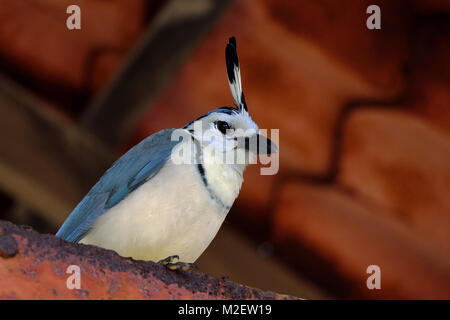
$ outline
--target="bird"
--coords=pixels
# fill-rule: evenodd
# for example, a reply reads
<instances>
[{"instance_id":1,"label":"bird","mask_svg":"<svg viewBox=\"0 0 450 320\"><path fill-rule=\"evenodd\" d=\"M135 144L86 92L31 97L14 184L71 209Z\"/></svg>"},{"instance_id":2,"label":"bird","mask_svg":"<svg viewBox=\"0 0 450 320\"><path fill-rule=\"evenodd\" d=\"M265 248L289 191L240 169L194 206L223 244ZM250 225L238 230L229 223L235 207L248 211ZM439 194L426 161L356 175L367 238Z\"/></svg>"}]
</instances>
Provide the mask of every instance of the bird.
<instances>
[{"instance_id":1,"label":"bird","mask_svg":"<svg viewBox=\"0 0 450 320\"><path fill-rule=\"evenodd\" d=\"M94 245L116 251L119 255L137 260L155 261L173 270L185 270L195 267L195 262L215 237L239 193L243 182L244 169L259 155L278 152L278 147L268 138L260 134L258 126L250 116L242 88L240 68L235 36L229 38L225 50L226 69L229 84L235 107L221 107L208 112L181 128L164 129L145 138L116 160L73 210L55 235L70 242ZM234 154L231 160L221 161L229 154Z\"/></svg>"}]
</instances>

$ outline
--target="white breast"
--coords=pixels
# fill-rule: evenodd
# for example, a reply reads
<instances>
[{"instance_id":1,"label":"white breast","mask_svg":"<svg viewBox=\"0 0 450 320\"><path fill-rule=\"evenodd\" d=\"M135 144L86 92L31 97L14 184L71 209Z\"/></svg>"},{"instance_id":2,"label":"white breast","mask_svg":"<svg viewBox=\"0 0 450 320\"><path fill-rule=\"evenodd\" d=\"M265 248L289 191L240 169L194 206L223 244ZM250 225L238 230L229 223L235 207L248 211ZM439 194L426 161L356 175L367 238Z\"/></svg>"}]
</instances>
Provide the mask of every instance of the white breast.
<instances>
[{"instance_id":1,"label":"white breast","mask_svg":"<svg viewBox=\"0 0 450 320\"><path fill-rule=\"evenodd\" d=\"M206 190L195 164L174 164L170 159L155 176L130 194L122 201L99 217L92 228L80 242L87 244L92 244L114 250L123 256L129 256L135 259L158 261L171 255L179 255L182 262L194 262L208 246L218 231L226 216L228 209L223 208ZM214 189L218 192L218 196L226 200L230 207L238 193L242 182L242 177L237 176L233 180L230 175L236 175L222 169L222 174L226 175L227 179Z\"/></svg>"}]
</instances>

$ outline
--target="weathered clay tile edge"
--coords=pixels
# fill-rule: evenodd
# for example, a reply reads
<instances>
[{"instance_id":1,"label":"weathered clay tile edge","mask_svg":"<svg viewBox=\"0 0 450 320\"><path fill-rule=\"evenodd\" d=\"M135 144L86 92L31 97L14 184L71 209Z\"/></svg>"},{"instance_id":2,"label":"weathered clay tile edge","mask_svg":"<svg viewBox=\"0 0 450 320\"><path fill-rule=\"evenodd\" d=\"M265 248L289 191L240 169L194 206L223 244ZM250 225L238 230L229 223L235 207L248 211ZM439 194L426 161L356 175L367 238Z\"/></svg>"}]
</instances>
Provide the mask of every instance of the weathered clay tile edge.
<instances>
[{"instance_id":1,"label":"weathered clay tile edge","mask_svg":"<svg viewBox=\"0 0 450 320\"><path fill-rule=\"evenodd\" d=\"M137 261L130 258L123 258L113 251L93 246L69 243L52 235L46 235L40 234L29 227L17 226L9 222L0 220L0 285L0 299L147 299L295 299L295 297L277 294L269 291L264 291L220 279L216 279L200 273L183 271L171 271L153 262ZM81 289L69 290L66 285L67 278L71 275L64 272L69 265L79 265L81 272Z\"/></svg>"}]
</instances>

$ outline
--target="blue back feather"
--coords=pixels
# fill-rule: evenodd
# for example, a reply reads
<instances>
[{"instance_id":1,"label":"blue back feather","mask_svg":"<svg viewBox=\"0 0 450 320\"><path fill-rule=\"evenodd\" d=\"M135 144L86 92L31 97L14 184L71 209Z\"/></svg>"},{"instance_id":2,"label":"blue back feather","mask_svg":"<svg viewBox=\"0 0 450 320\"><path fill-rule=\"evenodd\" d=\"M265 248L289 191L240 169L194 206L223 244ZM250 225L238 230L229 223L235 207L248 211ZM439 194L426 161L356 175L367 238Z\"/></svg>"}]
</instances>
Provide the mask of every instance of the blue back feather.
<instances>
[{"instance_id":1,"label":"blue back feather","mask_svg":"<svg viewBox=\"0 0 450 320\"><path fill-rule=\"evenodd\" d=\"M135 189L155 175L163 166L171 155L172 149L181 141L171 141L171 134L176 129L167 129L156 133L146 138L127 152L112 165L92 188L89 192L75 208L59 230L56 235L68 241L77 242L85 235L97 218L110 208L116 205Z\"/></svg>"}]
</instances>

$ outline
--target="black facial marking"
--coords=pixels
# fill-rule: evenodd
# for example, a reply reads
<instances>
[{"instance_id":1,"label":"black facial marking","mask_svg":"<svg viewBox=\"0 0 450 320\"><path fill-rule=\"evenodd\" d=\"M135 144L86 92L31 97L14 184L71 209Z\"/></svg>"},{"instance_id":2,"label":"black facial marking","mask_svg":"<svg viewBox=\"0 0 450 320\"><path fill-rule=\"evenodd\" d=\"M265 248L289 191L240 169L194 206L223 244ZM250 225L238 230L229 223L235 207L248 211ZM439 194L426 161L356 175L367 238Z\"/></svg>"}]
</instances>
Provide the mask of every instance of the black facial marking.
<instances>
[{"instance_id":1,"label":"black facial marking","mask_svg":"<svg viewBox=\"0 0 450 320\"><path fill-rule=\"evenodd\" d=\"M209 185L208 184L205 174L205 170L202 163L198 163L197 166L199 172L202 180L205 186Z\"/></svg>"},{"instance_id":2,"label":"black facial marking","mask_svg":"<svg viewBox=\"0 0 450 320\"><path fill-rule=\"evenodd\" d=\"M197 149L196 156L197 165L197 169L203 183L211 198L221 205L225 210L227 212L229 211L231 207L225 204L219 196L209 187L208 180L207 180L205 167L203 165L203 158L201 146L199 142L193 137L191 137L191 138L195 145Z\"/></svg>"},{"instance_id":3,"label":"black facial marking","mask_svg":"<svg viewBox=\"0 0 450 320\"><path fill-rule=\"evenodd\" d=\"M216 121L215 124L217 128L222 134L226 134L227 130L231 129L231 126L225 121Z\"/></svg>"},{"instance_id":4,"label":"black facial marking","mask_svg":"<svg viewBox=\"0 0 450 320\"><path fill-rule=\"evenodd\" d=\"M197 149L196 155L197 169L203 182L206 188L208 185L208 183L205 172L205 169L202 163L203 162L201 150L201 147L198 141L193 137L191 137L192 141L195 145Z\"/></svg>"}]
</instances>

